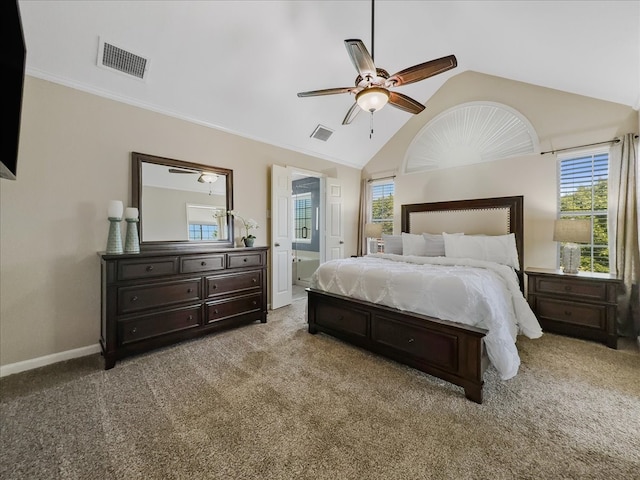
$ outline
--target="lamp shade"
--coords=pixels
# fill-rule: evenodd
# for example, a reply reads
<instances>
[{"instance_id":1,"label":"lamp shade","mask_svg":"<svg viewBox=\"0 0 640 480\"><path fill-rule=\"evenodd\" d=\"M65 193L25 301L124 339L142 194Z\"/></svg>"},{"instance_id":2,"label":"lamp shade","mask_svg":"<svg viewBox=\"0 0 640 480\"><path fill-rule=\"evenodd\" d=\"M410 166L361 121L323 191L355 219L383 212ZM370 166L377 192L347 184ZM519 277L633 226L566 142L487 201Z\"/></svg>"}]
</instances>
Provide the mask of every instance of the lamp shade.
<instances>
[{"instance_id":1,"label":"lamp shade","mask_svg":"<svg viewBox=\"0 0 640 480\"><path fill-rule=\"evenodd\" d=\"M366 222L364 231L365 237L370 238L381 238L382 234L383 227L382 224L376 223L367 223Z\"/></svg>"},{"instance_id":2,"label":"lamp shade","mask_svg":"<svg viewBox=\"0 0 640 480\"><path fill-rule=\"evenodd\" d=\"M385 106L389 99L389 91L384 88L378 87L370 87L361 91L356 94L356 103L364 110L372 113L379 110Z\"/></svg>"},{"instance_id":3,"label":"lamp shade","mask_svg":"<svg viewBox=\"0 0 640 480\"><path fill-rule=\"evenodd\" d=\"M581 243L589 243L591 239L591 220L585 219L560 219L555 221L553 240L558 242Z\"/></svg>"}]
</instances>

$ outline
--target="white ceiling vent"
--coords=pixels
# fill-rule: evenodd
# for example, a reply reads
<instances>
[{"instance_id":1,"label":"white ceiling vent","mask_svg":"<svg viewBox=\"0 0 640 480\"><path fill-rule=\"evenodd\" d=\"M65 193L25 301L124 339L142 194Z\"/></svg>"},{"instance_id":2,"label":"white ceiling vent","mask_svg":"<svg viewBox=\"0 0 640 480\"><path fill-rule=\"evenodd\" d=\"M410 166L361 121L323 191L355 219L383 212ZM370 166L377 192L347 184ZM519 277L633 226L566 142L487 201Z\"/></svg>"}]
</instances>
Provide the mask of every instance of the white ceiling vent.
<instances>
[{"instance_id":1,"label":"white ceiling vent","mask_svg":"<svg viewBox=\"0 0 640 480\"><path fill-rule=\"evenodd\" d=\"M539 153L538 137L532 125L521 113L505 105L493 102L469 102L451 108L436 116L419 131L408 148L405 156L403 172L408 173L447 168Z\"/></svg>"},{"instance_id":2,"label":"white ceiling vent","mask_svg":"<svg viewBox=\"0 0 640 480\"><path fill-rule=\"evenodd\" d=\"M149 60L142 56L132 53L103 40L101 38L99 42L97 64L100 67L125 74L141 80L145 80L145 75L149 69Z\"/></svg>"},{"instance_id":3,"label":"white ceiling vent","mask_svg":"<svg viewBox=\"0 0 640 480\"><path fill-rule=\"evenodd\" d=\"M321 125L318 125L311 135L311 137L322 141L327 141L334 131L330 129Z\"/></svg>"}]
</instances>

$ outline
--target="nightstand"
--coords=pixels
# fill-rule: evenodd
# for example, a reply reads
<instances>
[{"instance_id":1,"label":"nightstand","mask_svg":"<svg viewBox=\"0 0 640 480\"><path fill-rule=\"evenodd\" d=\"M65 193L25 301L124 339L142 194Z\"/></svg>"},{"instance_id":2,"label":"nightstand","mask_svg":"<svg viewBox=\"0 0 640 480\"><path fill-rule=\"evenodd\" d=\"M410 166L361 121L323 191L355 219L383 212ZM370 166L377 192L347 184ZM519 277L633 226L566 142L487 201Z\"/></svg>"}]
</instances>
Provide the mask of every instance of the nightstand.
<instances>
[{"instance_id":1,"label":"nightstand","mask_svg":"<svg viewBox=\"0 0 640 480\"><path fill-rule=\"evenodd\" d=\"M528 277L527 298L542 327L546 331L602 342L611 348L617 348L617 328L616 324L617 308L617 297L622 281L611 274L580 272L576 274L565 274L560 270L532 268L524 270Z\"/></svg>"}]
</instances>

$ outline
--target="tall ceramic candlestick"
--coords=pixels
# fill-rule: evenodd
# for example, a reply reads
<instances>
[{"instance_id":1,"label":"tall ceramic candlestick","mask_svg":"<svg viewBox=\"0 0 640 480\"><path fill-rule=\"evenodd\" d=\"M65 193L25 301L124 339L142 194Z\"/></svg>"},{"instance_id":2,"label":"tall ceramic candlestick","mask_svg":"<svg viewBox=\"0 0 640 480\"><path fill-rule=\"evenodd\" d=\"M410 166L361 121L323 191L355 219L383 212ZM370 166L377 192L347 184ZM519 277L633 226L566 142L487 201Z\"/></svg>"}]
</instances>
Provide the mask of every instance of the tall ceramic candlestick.
<instances>
[{"instance_id":1,"label":"tall ceramic candlestick","mask_svg":"<svg viewBox=\"0 0 640 480\"><path fill-rule=\"evenodd\" d=\"M127 253L140 253L140 249L137 225L138 221L138 209L130 207L125 210L125 219L127 223L124 252Z\"/></svg>"},{"instance_id":2,"label":"tall ceramic candlestick","mask_svg":"<svg viewBox=\"0 0 640 480\"><path fill-rule=\"evenodd\" d=\"M120 227L120 223L122 219L123 207L123 202L116 200L109 201L108 212L108 219L110 223L106 252L108 254L123 254L123 249Z\"/></svg>"}]
</instances>

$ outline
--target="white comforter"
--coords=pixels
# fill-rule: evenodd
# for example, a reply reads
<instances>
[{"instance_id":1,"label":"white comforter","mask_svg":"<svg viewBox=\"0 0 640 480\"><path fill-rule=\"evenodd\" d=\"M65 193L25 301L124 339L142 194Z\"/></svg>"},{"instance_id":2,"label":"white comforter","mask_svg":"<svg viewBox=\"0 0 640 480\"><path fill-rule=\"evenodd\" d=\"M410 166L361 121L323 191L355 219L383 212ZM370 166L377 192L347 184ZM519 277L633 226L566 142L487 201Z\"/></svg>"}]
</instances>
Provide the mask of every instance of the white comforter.
<instances>
[{"instance_id":1,"label":"white comforter","mask_svg":"<svg viewBox=\"0 0 640 480\"><path fill-rule=\"evenodd\" d=\"M517 374L520 360L515 343L518 333L531 338L539 338L542 334L541 327L519 288L518 279L512 268L492 262L460 258L406 256L389 254L375 254L370 256L329 261L321 265L312 276L310 286L316 289L359 299L399 309L487 329L485 343L490 360L504 380L511 378Z\"/></svg>"}]
</instances>

